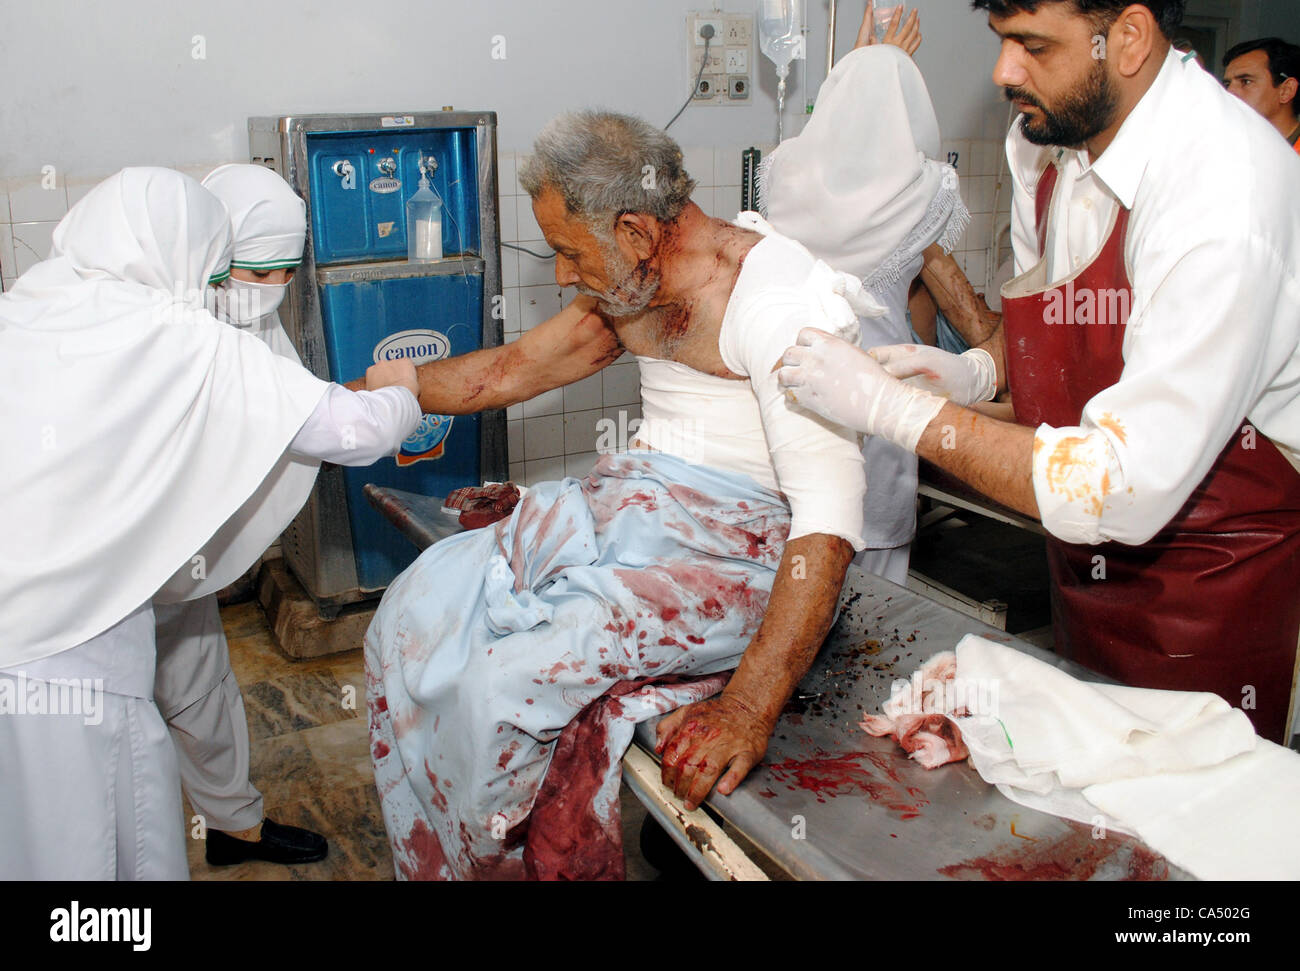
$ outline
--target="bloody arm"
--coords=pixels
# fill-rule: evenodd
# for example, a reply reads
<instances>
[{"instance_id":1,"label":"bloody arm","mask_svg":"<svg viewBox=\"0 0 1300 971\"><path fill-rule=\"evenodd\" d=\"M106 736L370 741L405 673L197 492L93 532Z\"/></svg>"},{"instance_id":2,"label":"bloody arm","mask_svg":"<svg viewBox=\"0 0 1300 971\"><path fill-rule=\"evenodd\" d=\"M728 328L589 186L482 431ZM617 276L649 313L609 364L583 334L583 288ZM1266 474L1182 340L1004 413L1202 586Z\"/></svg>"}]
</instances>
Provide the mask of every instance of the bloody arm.
<instances>
[{"instance_id":1,"label":"bloody arm","mask_svg":"<svg viewBox=\"0 0 1300 971\"><path fill-rule=\"evenodd\" d=\"M790 541L785 547L763 620L726 689L718 697L679 709L659 722L657 751L662 755L663 782L694 810L721 776L717 791L728 796L761 759L785 704L810 667L833 622L835 607L853 551L850 543L833 535L813 534Z\"/></svg>"}]
</instances>

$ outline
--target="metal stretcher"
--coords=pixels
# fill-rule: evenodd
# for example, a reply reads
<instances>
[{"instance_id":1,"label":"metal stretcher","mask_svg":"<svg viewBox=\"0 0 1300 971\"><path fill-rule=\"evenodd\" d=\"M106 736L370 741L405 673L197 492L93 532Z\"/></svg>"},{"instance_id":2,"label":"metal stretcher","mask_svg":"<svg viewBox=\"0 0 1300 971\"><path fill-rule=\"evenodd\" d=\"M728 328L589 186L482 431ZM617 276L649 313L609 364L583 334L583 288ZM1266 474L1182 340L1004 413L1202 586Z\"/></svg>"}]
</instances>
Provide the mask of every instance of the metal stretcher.
<instances>
[{"instance_id":1,"label":"metal stretcher","mask_svg":"<svg viewBox=\"0 0 1300 971\"><path fill-rule=\"evenodd\" d=\"M1084 679L1100 680L1094 673L899 586L851 567L841 598L839 616L818 657L782 716L764 759L729 798L712 794L704 807L691 813L660 784L652 723L642 723L624 762L624 781L707 876L718 879L768 879L731 836L738 832L781 870L797 879L1122 880L1187 879L1191 877L1134 838L1108 831L1102 818L1090 827L1018 806L987 784L967 761L928 771L906 757L891 739L870 737L857 725L863 714L877 712L895 680L906 679L926 659L972 632L1008 645ZM441 499L367 485L367 499L421 549L461 530L456 520L441 511Z\"/></svg>"}]
</instances>

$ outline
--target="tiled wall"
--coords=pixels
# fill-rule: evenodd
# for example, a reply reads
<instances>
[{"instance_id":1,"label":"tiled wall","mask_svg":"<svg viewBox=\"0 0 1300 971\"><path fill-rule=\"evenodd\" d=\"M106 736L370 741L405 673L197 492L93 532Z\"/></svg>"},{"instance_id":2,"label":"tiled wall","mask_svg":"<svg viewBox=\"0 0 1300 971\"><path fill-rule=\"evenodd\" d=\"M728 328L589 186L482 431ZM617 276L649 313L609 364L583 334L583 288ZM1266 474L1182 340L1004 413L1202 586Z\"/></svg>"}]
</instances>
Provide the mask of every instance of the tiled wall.
<instances>
[{"instance_id":1,"label":"tiled wall","mask_svg":"<svg viewBox=\"0 0 1300 971\"><path fill-rule=\"evenodd\" d=\"M619 361L585 380L508 409L509 474L514 481L528 484L587 473L594 461L602 427L614 430L616 443L627 445L629 424L640 418L638 365L626 354ZM55 224L95 182L57 176L53 188L43 188L40 178L8 181L0 206L0 269L6 290L16 277L48 253ZM979 291L984 290L988 243L1002 142L958 140L944 145L943 153L956 152L963 195L972 213L971 226L953 254ZM506 310L504 326L507 342L556 313L575 295L560 288L554 280L554 262L502 247L502 271ZM684 148L685 167L698 184L693 198L708 215L731 219L740 209L741 148L705 148ZM502 154L499 165L501 239L540 253L549 253L526 196L517 181L515 154ZM1010 181L1005 178L998 208L1004 215L1010 208ZM184 168L187 173L200 178L216 164ZM760 146L766 156L771 146ZM600 427L603 418L613 424Z\"/></svg>"},{"instance_id":2,"label":"tiled wall","mask_svg":"<svg viewBox=\"0 0 1300 971\"><path fill-rule=\"evenodd\" d=\"M966 233L952 254L978 292L984 293L990 261L996 259L989 251L990 229L995 225L1002 227L1009 223L1012 187L1010 177L1005 170L1005 151L1003 141L973 140L955 140L943 144L942 153L946 160L952 152L956 153L961 192L972 217ZM999 179L999 163L1002 163L1001 192L996 192ZM1001 253L1004 259L1009 255L1009 242ZM994 212L994 194L998 195Z\"/></svg>"}]
</instances>

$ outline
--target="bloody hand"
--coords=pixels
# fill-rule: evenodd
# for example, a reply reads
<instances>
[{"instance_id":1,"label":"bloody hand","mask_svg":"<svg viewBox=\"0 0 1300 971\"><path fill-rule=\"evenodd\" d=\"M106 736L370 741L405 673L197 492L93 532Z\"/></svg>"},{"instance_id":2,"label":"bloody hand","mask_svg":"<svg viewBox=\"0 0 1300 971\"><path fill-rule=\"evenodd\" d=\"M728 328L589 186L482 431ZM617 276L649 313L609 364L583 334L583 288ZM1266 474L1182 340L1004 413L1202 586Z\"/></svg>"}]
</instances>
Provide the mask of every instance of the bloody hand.
<instances>
[{"instance_id":1,"label":"bloody hand","mask_svg":"<svg viewBox=\"0 0 1300 971\"><path fill-rule=\"evenodd\" d=\"M662 757L662 781L692 810L698 808L721 775L716 789L723 795L730 795L753 767L763 759L773 726L725 693L718 697L681 708L671 713L658 724L656 752Z\"/></svg>"}]
</instances>

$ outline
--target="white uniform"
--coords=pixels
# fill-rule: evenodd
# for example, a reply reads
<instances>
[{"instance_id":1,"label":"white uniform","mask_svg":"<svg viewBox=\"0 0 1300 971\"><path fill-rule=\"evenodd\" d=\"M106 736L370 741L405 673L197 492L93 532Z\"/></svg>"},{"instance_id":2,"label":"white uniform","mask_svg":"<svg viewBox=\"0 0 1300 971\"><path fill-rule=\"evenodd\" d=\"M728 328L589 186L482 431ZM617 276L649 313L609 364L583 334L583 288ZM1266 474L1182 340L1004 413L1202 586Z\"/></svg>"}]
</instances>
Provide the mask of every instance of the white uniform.
<instances>
[{"instance_id":1,"label":"white uniform","mask_svg":"<svg viewBox=\"0 0 1300 971\"><path fill-rule=\"evenodd\" d=\"M970 217L959 196L956 171L936 160L941 149L938 123L923 79L912 60L897 47L882 45L857 49L840 60L819 90L814 113L802 133L779 146L763 169L761 190L767 217L778 231L795 239L835 269L857 275L888 311L883 317L863 319L859 344L864 349L913 341L906 317L908 289L922 266L922 251L937 242L949 251L963 234ZM864 506L866 547L854 560L859 567L905 585L911 543L915 533L916 455L870 435L862 443L868 484Z\"/></svg>"},{"instance_id":2,"label":"white uniform","mask_svg":"<svg viewBox=\"0 0 1300 971\"><path fill-rule=\"evenodd\" d=\"M176 761L153 697L154 619L148 600L256 491L319 405L330 411L330 386L296 364L276 357L263 342L216 320L201 307L208 282L223 277L231 255L229 215L220 202L191 179L166 169L127 169L90 191L56 227L50 258L30 269L0 301L0 448L9 459L0 468L0 531L8 540L0 550L0 856L0 878L175 878L186 876ZM377 403L391 409L395 397L415 425L419 408L409 391L391 388ZM73 698L94 702L96 716L63 713ZM85 680L87 691L69 691L67 679Z\"/></svg>"}]
</instances>

